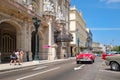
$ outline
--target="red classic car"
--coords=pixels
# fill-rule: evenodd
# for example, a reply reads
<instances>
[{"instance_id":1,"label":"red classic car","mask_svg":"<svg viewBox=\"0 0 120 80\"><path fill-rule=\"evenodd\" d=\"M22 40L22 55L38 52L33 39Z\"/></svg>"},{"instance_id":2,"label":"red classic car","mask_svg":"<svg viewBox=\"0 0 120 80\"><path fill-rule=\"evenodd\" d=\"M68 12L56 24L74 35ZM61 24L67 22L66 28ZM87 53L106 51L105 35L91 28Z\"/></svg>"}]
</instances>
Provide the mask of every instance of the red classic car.
<instances>
[{"instance_id":1,"label":"red classic car","mask_svg":"<svg viewBox=\"0 0 120 80\"><path fill-rule=\"evenodd\" d=\"M76 63L79 64L81 62L88 62L93 63L95 60L95 55L90 51L86 51L86 50L82 52L76 56Z\"/></svg>"}]
</instances>

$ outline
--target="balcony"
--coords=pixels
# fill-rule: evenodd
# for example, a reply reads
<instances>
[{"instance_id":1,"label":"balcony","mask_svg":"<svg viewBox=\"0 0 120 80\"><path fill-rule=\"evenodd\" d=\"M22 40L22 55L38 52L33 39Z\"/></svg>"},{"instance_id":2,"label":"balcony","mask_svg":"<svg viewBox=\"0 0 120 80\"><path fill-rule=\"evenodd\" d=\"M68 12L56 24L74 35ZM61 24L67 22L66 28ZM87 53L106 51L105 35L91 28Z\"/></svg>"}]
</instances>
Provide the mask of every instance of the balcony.
<instances>
[{"instance_id":1,"label":"balcony","mask_svg":"<svg viewBox=\"0 0 120 80\"><path fill-rule=\"evenodd\" d=\"M61 32L56 32L55 35L55 42L69 42L73 41L73 37L72 34L69 33L69 34L64 33L66 34L61 34Z\"/></svg>"}]
</instances>

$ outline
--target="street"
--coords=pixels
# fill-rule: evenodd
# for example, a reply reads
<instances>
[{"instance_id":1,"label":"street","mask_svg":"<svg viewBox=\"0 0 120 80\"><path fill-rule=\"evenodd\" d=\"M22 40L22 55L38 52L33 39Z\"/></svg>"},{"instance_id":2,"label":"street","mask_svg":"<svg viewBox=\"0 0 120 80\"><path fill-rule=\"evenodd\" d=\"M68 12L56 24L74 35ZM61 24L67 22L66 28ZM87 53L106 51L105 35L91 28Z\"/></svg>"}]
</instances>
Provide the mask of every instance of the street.
<instances>
[{"instance_id":1,"label":"street","mask_svg":"<svg viewBox=\"0 0 120 80\"><path fill-rule=\"evenodd\" d=\"M110 68L105 65L103 61L100 57L96 57L95 63L92 64L88 63L76 64L75 60L67 60L63 62L64 61L59 62L55 62L41 65L33 66L25 68L23 68L12 70L1 72L0 73L0 80L120 80L120 72L112 71L111 72Z\"/></svg>"}]
</instances>

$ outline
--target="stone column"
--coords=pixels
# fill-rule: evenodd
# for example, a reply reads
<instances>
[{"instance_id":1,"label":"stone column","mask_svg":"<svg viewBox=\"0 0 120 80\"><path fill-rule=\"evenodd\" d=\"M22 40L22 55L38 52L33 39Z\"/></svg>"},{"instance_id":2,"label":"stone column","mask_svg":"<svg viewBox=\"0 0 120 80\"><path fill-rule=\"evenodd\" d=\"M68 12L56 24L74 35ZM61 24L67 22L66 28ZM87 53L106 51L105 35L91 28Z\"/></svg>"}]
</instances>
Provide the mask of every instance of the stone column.
<instances>
[{"instance_id":1,"label":"stone column","mask_svg":"<svg viewBox=\"0 0 120 80\"><path fill-rule=\"evenodd\" d=\"M54 35L53 24L52 26L53 23L52 22L53 20L51 16L49 16L49 22L48 20L49 30L49 41L48 45L50 46L48 52L48 60L54 60L56 55L56 47L55 49L56 46L54 40Z\"/></svg>"},{"instance_id":2,"label":"stone column","mask_svg":"<svg viewBox=\"0 0 120 80\"><path fill-rule=\"evenodd\" d=\"M22 48L21 47L21 31L17 31L16 38L16 44L17 42L16 49Z\"/></svg>"},{"instance_id":3,"label":"stone column","mask_svg":"<svg viewBox=\"0 0 120 80\"><path fill-rule=\"evenodd\" d=\"M55 18L55 12L54 3L51 2L51 0L45 0L44 3L43 7L44 6L43 10L44 12L44 17L46 20L47 22L48 20L49 30L49 38L48 42L49 40L48 45L50 46L48 50L48 59L50 60L54 60L55 58L56 51L54 50L56 50L54 44L55 46L54 39L54 32L53 28L54 30L53 25L53 21L54 19L52 18Z\"/></svg>"},{"instance_id":4,"label":"stone column","mask_svg":"<svg viewBox=\"0 0 120 80\"><path fill-rule=\"evenodd\" d=\"M29 23L27 31L27 37L26 35L27 39L26 43L27 41L26 47L27 45L27 52L26 52L28 60L27 58L27 60L31 61L32 59L31 44L31 35L32 31L31 33L31 27Z\"/></svg>"},{"instance_id":5,"label":"stone column","mask_svg":"<svg viewBox=\"0 0 120 80\"><path fill-rule=\"evenodd\" d=\"M23 60L23 61L27 61L26 56L27 45L26 47L27 44L26 42L27 40L26 36L28 36L26 34L27 30L26 32L27 28L26 30L26 24L24 24L21 30L20 37L20 38L18 36L18 39L20 39L20 45L17 49L20 50L18 49L22 49L24 53ZM18 40L18 41L19 41L19 40Z\"/></svg>"},{"instance_id":6,"label":"stone column","mask_svg":"<svg viewBox=\"0 0 120 80\"><path fill-rule=\"evenodd\" d=\"M66 49L65 42L61 42L61 51L60 58L63 59L65 54L66 54ZM61 24L61 37L64 36L64 24Z\"/></svg>"}]
</instances>

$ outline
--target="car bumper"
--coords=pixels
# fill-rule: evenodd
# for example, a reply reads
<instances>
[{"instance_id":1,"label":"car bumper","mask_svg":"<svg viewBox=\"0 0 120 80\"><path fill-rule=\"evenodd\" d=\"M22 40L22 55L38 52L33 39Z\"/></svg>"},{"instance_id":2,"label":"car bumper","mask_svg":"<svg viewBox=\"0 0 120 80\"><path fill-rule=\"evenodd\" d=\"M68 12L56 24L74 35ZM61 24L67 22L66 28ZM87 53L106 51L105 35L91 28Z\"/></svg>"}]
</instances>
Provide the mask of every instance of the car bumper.
<instances>
[{"instance_id":1,"label":"car bumper","mask_svg":"<svg viewBox=\"0 0 120 80\"><path fill-rule=\"evenodd\" d=\"M87 61L94 61L90 59L86 59L84 58L82 59L78 59L75 61L82 61L80 62Z\"/></svg>"},{"instance_id":2,"label":"car bumper","mask_svg":"<svg viewBox=\"0 0 120 80\"><path fill-rule=\"evenodd\" d=\"M105 61L105 63L108 67L110 63L109 61Z\"/></svg>"}]
</instances>

